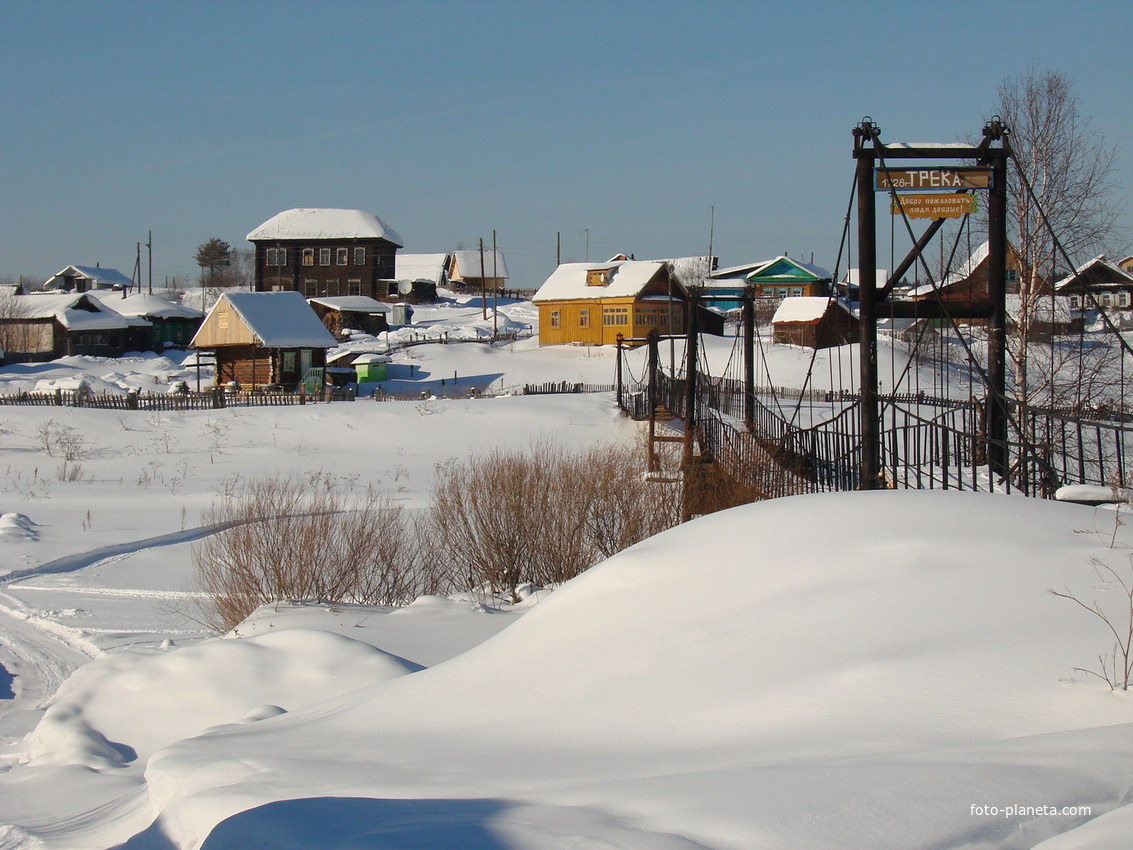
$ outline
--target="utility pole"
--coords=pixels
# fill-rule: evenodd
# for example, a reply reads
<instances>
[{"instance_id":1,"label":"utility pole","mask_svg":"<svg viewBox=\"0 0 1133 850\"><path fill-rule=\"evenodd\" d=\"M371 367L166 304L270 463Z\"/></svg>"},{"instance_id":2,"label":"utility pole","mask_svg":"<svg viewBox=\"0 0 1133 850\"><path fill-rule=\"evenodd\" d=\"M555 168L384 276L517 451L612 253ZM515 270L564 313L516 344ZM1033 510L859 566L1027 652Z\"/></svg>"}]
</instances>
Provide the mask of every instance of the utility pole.
<instances>
[{"instance_id":1,"label":"utility pole","mask_svg":"<svg viewBox=\"0 0 1133 850\"><path fill-rule=\"evenodd\" d=\"M148 253L148 293L152 296L153 290L152 254L152 230L147 231L147 241L146 245Z\"/></svg>"},{"instance_id":2,"label":"utility pole","mask_svg":"<svg viewBox=\"0 0 1133 850\"><path fill-rule=\"evenodd\" d=\"M496 231L497 230L493 229L492 243L493 257L493 279L494 283L493 292L493 343L498 333L498 298L499 288L497 284L498 279Z\"/></svg>"},{"instance_id":3,"label":"utility pole","mask_svg":"<svg viewBox=\"0 0 1133 850\"><path fill-rule=\"evenodd\" d=\"M585 261L588 262L589 260L589 227L583 230L585 237Z\"/></svg>"},{"instance_id":4,"label":"utility pole","mask_svg":"<svg viewBox=\"0 0 1133 850\"><path fill-rule=\"evenodd\" d=\"M487 315L486 290L484 252L483 239L479 238L480 269L482 310L482 319L486 321Z\"/></svg>"},{"instance_id":5,"label":"utility pole","mask_svg":"<svg viewBox=\"0 0 1133 850\"><path fill-rule=\"evenodd\" d=\"M556 268L561 264L561 231L556 233Z\"/></svg>"},{"instance_id":6,"label":"utility pole","mask_svg":"<svg viewBox=\"0 0 1133 850\"><path fill-rule=\"evenodd\" d=\"M136 245L136 259L134 271L131 277L131 283L133 283L136 277L137 286L137 290L140 294L141 275L140 262L140 250L141 244L139 241ZM123 292L123 300L129 295L129 286Z\"/></svg>"}]
</instances>

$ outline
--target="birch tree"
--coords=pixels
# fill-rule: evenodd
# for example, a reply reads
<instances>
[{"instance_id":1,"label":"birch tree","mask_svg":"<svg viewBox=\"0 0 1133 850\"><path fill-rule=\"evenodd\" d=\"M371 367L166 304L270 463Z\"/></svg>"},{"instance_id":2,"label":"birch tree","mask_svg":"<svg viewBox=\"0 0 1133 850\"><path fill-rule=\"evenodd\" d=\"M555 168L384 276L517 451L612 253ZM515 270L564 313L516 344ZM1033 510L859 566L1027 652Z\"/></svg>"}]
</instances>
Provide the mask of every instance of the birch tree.
<instances>
[{"instance_id":1,"label":"birch tree","mask_svg":"<svg viewBox=\"0 0 1133 850\"><path fill-rule=\"evenodd\" d=\"M1000 82L994 109L1008 129L1018 172L1010 177L1008 209L1009 238L1019 252L1022 263L1019 279L1020 303L1016 344L1012 353L1016 371L1016 392L1022 399L1028 396L1027 372L1036 301L1056 279L1070 272L1063 257L1063 251L1075 265L1103 251L1117 236L1117 219L1123 207L1114 201L1116 148L1108 145L1102 132L1082 113L1070 78L1062 72L1031 67L1024 75Z\"/></svg>"}]
</instances>

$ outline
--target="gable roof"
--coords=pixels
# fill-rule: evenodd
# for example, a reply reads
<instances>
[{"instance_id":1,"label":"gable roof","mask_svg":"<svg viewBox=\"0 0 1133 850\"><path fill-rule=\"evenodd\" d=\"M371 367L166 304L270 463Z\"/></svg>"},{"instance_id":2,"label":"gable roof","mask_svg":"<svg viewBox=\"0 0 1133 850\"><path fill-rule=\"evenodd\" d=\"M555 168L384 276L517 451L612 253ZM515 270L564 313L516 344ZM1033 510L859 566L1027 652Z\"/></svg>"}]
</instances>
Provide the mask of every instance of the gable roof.
<instances>
[{"instance_id":1,"label":"gable roof","mask_svg":"<svg viewBox=\"0 0 1133 850\"><path fill-rule=\"evenodd\" d=\"M747 279L752 282L760 282L797 281L808 282L831 281L833 276L828 270L811 263L807 263L782 255L765 263L747 275Z\"/></svg>"},{"instance_id":2,"label":"gable roof","mask_svg":"<svg viewBox=\"0 0 1133 850\"><path fill-rule=\"evenodd\" d=\"M449 269L456 269L460 279L481 278L481 252L477 250L457 250L452 253L452 265ZM504 279L509 277L504 259L503 252L497 249L495 253L495 265L493 265L493 253L491 249L486 249L483 253L483 278Z\"/></svg>"},{"instance_id":3,"label":"gable roof","mask_svg":"<svg viewBox=\"0 0 1133 850\"><path fill-rule=\"evenodd\" d=\"M73 265L69 265L54 275L45 282L45 286L49 286L54 281L59 280L66 276L70 276L89 280L92 285L110 288L114 286L127 287L133 286L134 282L118 270L113 268L108 268Z\"/></svg>"},{"instance_id":4,"label":"gable roof","mask_svg":"<svg viewBox=\"0 0 1133 850\"><path fill-rule=\"evenodd\" d=\"M605 263L569 263L560 265L548 278L533 297L533 302L542 302L562 300L594 300L602 298L637 297L655 277L667 268L667 264L660 261L623 260ZM587 286L587 271L602 269L609 270L609 282L603 286ZM687 294L678 281L672 280L673 294L683 300Z\"/></svg>"},{"instance_id":5,"label":"gable roof","mask_svg":"<svg viewBox=\"0 0 1133 850\"><path fill-rule=\"evenodd\" d=\"M97 299L109 308L124 316L164 319L198 319L203 316L202 312L147 293L135 293L123 299L119 293L92 293L92 297Z\"/></svg>"},{"instance_id":6,"label":"gable roof","mask_svg":"<svg viewBox=\"0 0 1133 850\"><path fill-rule=\"evenodd\" d=\"M1127 285L1133 284L1133 276L1108 260L1105 255L1100 255L1079 266L1074 273L1060 280L1055 286L1056 291L1072 287L1080 282L1079 278L1091 272L1102 275L1106 280L1098 282Z\"/></svg>"},{"instance_id":7,"label":"gable roof","mask_svg":"<svg viewBox=\"0 0 1133 850\"><path fill-rule=\"evenodd\" d=\"M248 241L318 239L381 238L399 247L404 244L400 236L376 215L360 210L316 208L294 208L277 214L262 224L247 235Z\"/></svg>"},{"instance_id":8,"label":"gable roof","mask_svg":"<svg viewBox=\"0 0 1133 850\"><path fill-rule=\"evenodd\" d=\"M87 293L37 294L17 296L21 318L34 319L54 319L69 331L86 330L115 330L124 329L130 324L126 318Z\"/></svg>"},{"instance_id":9,"label":"gable roof","mask_svg":"<svg viewBox=\"0 0 1133 850\"><path fill-rule=\"evenodd\" d=\"M190 347L196 347L197 339L212 331L211 325L214 315L229 308L236 313L259 345L268 348L329 348L338 344L308 304L301 293L290 291L276 292L235 292L223 294L210 311L201 328L190 343Z\"/></svg>"}]
</instances>

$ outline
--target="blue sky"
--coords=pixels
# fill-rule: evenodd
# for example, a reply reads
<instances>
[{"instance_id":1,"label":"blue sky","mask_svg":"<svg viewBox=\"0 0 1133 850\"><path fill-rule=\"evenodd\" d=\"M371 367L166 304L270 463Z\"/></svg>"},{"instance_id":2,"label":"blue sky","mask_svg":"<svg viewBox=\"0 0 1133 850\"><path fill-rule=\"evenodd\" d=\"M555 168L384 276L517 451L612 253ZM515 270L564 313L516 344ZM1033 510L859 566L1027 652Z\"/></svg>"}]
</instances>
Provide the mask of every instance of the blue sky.
<instances>
[{"instance_id":1,"label":"blue sky","mask_svg":"<svg viewBox=\"0 0 1133 850\"><path fill-rule=\"evenodd\" d=\"M0 39L2 202L0 206L0 276L47 276L70 263L133 269L135 243L154 233L154 281L195 272L195 246L215 235L241 248L247 233L283 208L354 207L376 213L403 236L407 252L441 252L497 237L517 286L536 286L554 269L558 232L562 260L604 259L621 250L643 258L704 254L714 208L713 250L725 266L787 253L833 268L853 174L851 129L867 114L881 126L883 141L953 141L979 134L1001 80L1037 66L1068 72L1084 113L1120 149L1118 183L1128 195L1133 164L1133 4L1115 2L777 2L373 2L64 2L17 0L6 5ZM1109 246L1124 253L1133 245L1133 215L1125 215L1123 244Z\"/></svg>"}]
</instances>

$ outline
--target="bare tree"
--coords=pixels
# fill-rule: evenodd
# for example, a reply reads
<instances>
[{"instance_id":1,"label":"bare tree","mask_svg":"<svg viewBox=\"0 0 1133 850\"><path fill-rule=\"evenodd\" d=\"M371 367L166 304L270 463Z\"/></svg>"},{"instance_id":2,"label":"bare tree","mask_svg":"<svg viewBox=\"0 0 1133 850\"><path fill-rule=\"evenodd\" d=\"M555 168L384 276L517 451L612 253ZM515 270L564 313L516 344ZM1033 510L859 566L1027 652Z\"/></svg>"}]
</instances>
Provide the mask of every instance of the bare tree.
<instances>
[{"instance_id":1,"label":"bare tree","mask_svg":"<svg viewBox=\"0 0 1133 850\"><path fill-rule=\"evenodd\" d=\"M17 354L31 351L40 333L40 328L24 321L30 314L25 305L24 297L0 290L0 359L6 354Z\"/></svg>"},{"instance_id":2,"label":"bare tree","mask_svg":"<svg viewBox=\"0 0 1133 850\"><path fill-rule=\"evenodd\" d=\"M1000 82L994 110L1006 125L1019 174L1009 187L1008 216L1009 237L1019 253L1022 263L1019 279L1020 304L1017 335L1012 353L1016 374L1016 393L1024 399L1028 394L1028 371L1036 303L1060 273L1069 272L1062 256L1063 250L1074 265L1102 251L1115 238L1121 206L1114 201L1116 148L1108 145L1101 131L1079 109L1079 101L1069 77L1061 71L1041 70L1033 65L1024 75Z\"/></svg>"}]
</instances>

